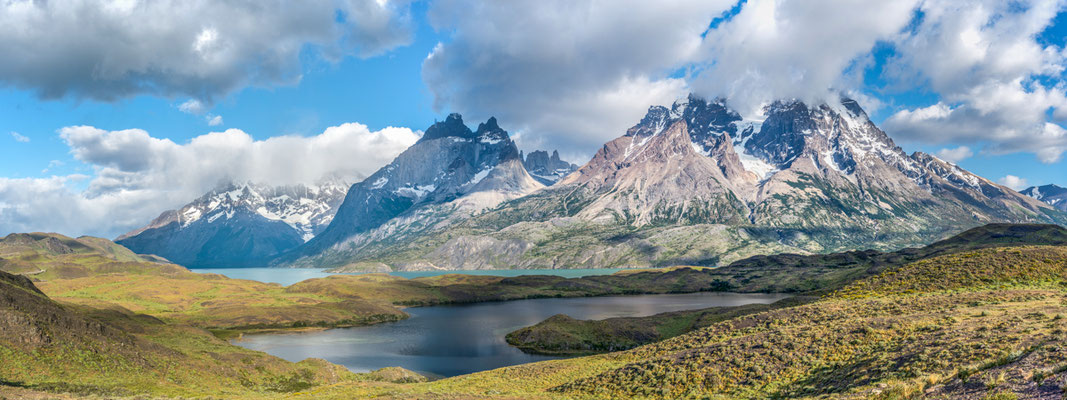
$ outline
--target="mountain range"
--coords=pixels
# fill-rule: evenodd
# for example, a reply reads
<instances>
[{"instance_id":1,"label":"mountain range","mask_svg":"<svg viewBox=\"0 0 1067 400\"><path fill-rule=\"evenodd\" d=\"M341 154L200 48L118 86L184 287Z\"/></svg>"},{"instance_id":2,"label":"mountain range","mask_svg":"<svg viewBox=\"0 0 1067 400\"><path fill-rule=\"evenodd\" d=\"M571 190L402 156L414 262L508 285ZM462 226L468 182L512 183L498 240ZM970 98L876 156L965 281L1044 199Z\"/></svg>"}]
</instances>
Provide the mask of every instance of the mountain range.
<instances>
[{"instance_id":1,"label":"mountain range","mask_svg":"<svg viewBox=\"0 0 1067 400\"><path fill-rule=\"evenodd\" d=\"M153 254L188 267L235 267L264 265L278 255L303 244L322 231L330 224L347 191L351 180L332 176L314 185L273 186L260 183L231 183L218 187L179 209L166 211L147 225L118 237L116 242L140 254Z\"/></svg>"},{"instance_id":2,"label":"mountain range","mask_svg":"<svg viewBox=\"0 0 1067 400\"><path fill-rule=\"evenodd\" d=\"M348 263L353 254L363 252L365 245L381 245L407 239L422 233L444 230L455 222L496 206L501 202L525 196L545 187L527 172L516 146L506 131L499 127L495 118L491 118L473 130L466 126L459 114L453 114L431 126L418 141L389 164L350 188L331 225L321 234L283 258L282 262L297 261L297 265L339 265Z\"/></svg>"},{"instance_id":3,"label":"mountain range","mask_svg":"<svg viewBox=\"0 0 1067 400\"><path fill-rule=\"evenodd\" d=\"M1030 187L1020 192L1021 193L1048 204L1062 211L1067 211L1067 189L1053 184L1034 187Z\"/></svg>"},{"instance_id":4,"label":"mountain range","mask_svg":"<svg viewBox=\"0 0 1067 400\"><path fill-rule=\"evenodd\" d=\"M270 218L250 207L214 208L212 198L238 199L233 190L213 192L180 210L166 213L147 227L124 236L118 241L140 253L158 254L180 264L229 263L343 267L349 270L627 267L685 264L716 265L752 255L783 252L820 253L862 248L888 249L930 243L954 231L991 222L1067 222L1067 215L1047 199L1058 196L1043 188L1026 196L923 152L907 154L870 120L857 102L843 97L839 102L811 105L793 100L768 104L759 116L744 118L728 106L727 100L690 96L667 107L654 105L635 126L605 145L582 168L559 159L558 152L536 151L524 156L493 117L471 130L456 113L430 127L419 141L370 177L354 184L344 193L320 204L336 204L336 215L324 210L313 223L295 224L296 219ZM272 216L305 215L268 210Z\"/></svg>"},{"instance_id":5,"label":"mountain range","mask_svg":"<svg viewBox=\"0 0 1067 400\"><path fill-rule=\"evenodd\" d=\"M766 106L761 118L745 120L722 99L708 101L692 95L668 107L651 106L644 118L621 136L605 144L587 164L555 184L467 218L449 218L447 210L435 209L407 215L330 245L308 265L333 266L351 264L350 270L385 264L392 268L427 269L631 267L682 264L716 265L751 255L784 252L819 253L860 248L888 249L933 242L956 230L992 222L1066 222L1067 216L1043 203L925 153L906 154L871 121L856 101L844 99L836 104L809 105L798 101L779 101ZM447 226L421 223L448 219Z\"/></svg>"}]
</instances>

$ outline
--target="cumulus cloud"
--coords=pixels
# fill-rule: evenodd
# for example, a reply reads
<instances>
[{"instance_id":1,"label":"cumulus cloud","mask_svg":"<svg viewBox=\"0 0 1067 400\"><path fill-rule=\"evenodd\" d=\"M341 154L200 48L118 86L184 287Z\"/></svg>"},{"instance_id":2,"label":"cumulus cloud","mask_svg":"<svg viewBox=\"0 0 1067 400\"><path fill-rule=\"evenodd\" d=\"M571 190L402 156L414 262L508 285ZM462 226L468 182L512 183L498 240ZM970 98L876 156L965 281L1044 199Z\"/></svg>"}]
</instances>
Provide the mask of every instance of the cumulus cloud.
<instances>
[{"instance_id":1,"label":"cumulus cloud","mask_svg":"<svg viewBox=\"0 0 1067 400\"><path fill-rule=\"evenodd\" d=\"M1043 162L1056 162L1067 146L1061 132L1067 117L1067 88L1062 83L1067 49L1042 43L1036 38L1064 8L1064 0L999 1L925 0L862 2L843 0L765 0L679 3L526 1L501 3L447 0L432 4L429 19L436 29L449 34L424 61L423 76L438 106L482 118L494 114L520 134L517 141L524 147L579 149L586 155L636 122L649 105L666 104L690 91L707 97L724 96L741 114L754 115L770 100L794 98L815 102L831 100L842 92L858 100L869 112L894 102L881 97L894 90L930 93L935 103L900 109L884 124L893 138L929 144L980 145L993 154L1021 151L1035 153ZM868 71L879 71L883 85L869 87ZM888 61L875 59L874 49L887 49Z\"/></svg>"},{"instance_id":2,"label":"cumulus cloud","mask_svg":"<svg viewBox=\"0 0 1067 400\"><path fill-rule=\"evenodd\" d=\"M521 132L517 140L524 148L549 147L589 154L606 141L619 135L641 117L650 105L669 103L688 92L684 78L671 76L675 70L685 65L700 48L703 33L711 20L732 6L733 0L700 0L673 2L669 4L643 1L608 1L530 0L499 2L486 2L470 0L444 0L432 3L428 19L437 30L451 34L448 39L438 44L423 64L423 78L433 94L436 106L463 113L472 119L483 119L491 115L498 117L508 130Z\"/></svg>"},{"instance_id":3,"label":"cumulus cloud","mask_svg":"<svg viewBox=\"0 0 1067 400\"><path fill-rule=\"evenodd\" d=\"M420 134L405 128L387 128L372 132L363 124L350 123L326 129L323 133L311 137L283 136L257 141L241 130L233 129L201 135L183 144L156 137L141 129L109 131L89 126L73 126L60 129L59 135L68 145L74 158L92 167L94 176L73 175L38 179L0 179L0 230L8 232L23 231L56 231L73 235L90 234L111 237L144 224L163 210L178 207L225 181L250 181L282 185L315 183L327 175L338 175L358 180L390 161L403 150L415 142Z\"/></svg>"},{"instance_id":4,"label":"cumulus cloud","mask_svg":"<svg viewBox=\"0 0 1067 400\"><path fill-rule=\"evenodd\" d=\"M997 180L997 183L1010 188L1017 191L1025 189L1029 186L1027 179L1012 175L1007 175Z\"/></svg>"},{"instance_id":5,"label":"cumulus cloud","mask_svg":"<svg viewBox=\"0 0 1067 400\"><path fill-rule=\"evenodd\" d=\"M970 147L966 146L961 146L954 148L945 148L936 152L936 155L943 160L953 163L958 163L963 160L972 157L974 154Z\"/></svg>"},{"instance_id":6,"label":"cumulus cloud","mask_svg":"<svg viewBox=\"0 0 1067 400\"><path fill-rule=\"evenodd\" d=\"M834 0L753 0L745 3L736 15L707 33L698 58L701 69L693 84L697 91L708 96L724 96L742 113L757 114L761 105L771 100L796 98L816 102L827 101L829 95L855 88L851 68L868 54L878 41L893 38L911 18L917 0L863 2Z\"/></svg>"},{"instance_id":7,"label":"cumulus cloud","mask_svg":"<svg viewBox=\"0 0 1067 400\"><path fill-rule=\"evenodd\" d=\"M920 8L922 15L914 29L901 35L896 41L897 54L887 65L887 75L903 87L927 90L940 95L940 100L932 105L897 111L886 122L886 130L895 137L926 143L991 143L990 151L994 153L1027 152L1036 154L1039 160L1048 163L1057 162L1067 148L1067 136L1060 124L1067 119L1067 97L1063 83L1045 84L1049 80L1060 83L1067 61L1067 53L1063 48L1042 45L1036 38L1064 8L1064 1L1029 1L1015 2L983 1L963 3L951 1L926 1Z\"/></svg>"},{"instance_id":8,"label":"cumulus cloud","mask_svg":"<svg viewBox=\"0 0 1067 400\"><path fill-rule=\"evenodd\" d=\"M301 78L300 57L308 50L332 61L350 53L365 58L411 42L413 32L408 1L346 0L314 0L295 2L281 0L239 1L194 0L190 1L15 0L0 3L0 54L10 55L0 65L0 81L17 88L35 91L42 98L73 97L109 101L141 94L191 97L206 102L245 86L288 84Z\"/></svg>"},{"instance_id":9,"label":"cumulus cloud","mask_svg":"<svg viewBox=\"0 0 1067 400\"><path fill-rule=\"evenodd\" d=\"M27 137L17 132L11 130L10 134L15 141L18 142L22 143L26 143L30 142L30 138Z\"/></svg>"}]
</instances>

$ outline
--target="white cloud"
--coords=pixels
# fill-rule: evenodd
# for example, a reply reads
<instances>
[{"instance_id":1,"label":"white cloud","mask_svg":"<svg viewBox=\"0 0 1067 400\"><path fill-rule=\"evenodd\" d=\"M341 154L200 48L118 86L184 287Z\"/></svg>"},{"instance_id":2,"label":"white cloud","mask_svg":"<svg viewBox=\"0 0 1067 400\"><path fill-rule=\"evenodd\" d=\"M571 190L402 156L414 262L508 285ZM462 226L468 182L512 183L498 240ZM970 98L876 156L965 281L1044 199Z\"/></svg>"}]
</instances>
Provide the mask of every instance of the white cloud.
<instances>
[{"instance_id":1,"label":"white cloud","mask_svg":"<svg viewBox=\"0 0 1067 400\"><path fill-rule=\"evenodd\" d=\"M431 4L429 20L437 30L450 33L450 38L439 44L423 63L423 78L433 94L436 107L460 112L473 121L496 115L510 131L519 133L519 144L525 148L543 147L590 154L606 141L618 136L640 119L651 104L670 103L688 92L684 79L669 77L675 70L685 65L700 48L702 34L712 19L730 7L735 0L699 0L664 3L641 1L611 1L529 0L498 2L463 0L442 0Z\"/></svg>"},{"instance_id":2,"label":"white cloud","mask_svg":"<svg viewBox=\"0 0 1067 400\"><path fill-rule=\"evenodd\" d=\"M756 114L762 104L775 100L795 98L811 101L825 101L832 90L848 91L858 86L848 68L867 55L878 41L892 38L911 18L917 0L885 1L806 0L752 0L744 4L738 14L707 33L698 57L702 70L692 85L703 95L727 97L731 105L744 114Z\"/></svg>"},{"instance_id":3,"label":"white cloud","mask_svg":"<svg viewBox=\"0 0 1067 400\"><path fill-rule=\"evenodd\" d=\"M933 105L898 111L885 122L886 131L896 137L926 143L966 143L989 142L993 153L1030 152L1046 163L1056 162L1067 149L1067 137L1062 126L1055 124L1067 120L1067 98L1061 76L1067 64L1067 53L1064 49L1040 44L1036 36L1049 27L1053 18L1064 9L1064 1L1027 1L1017 2L981 1L964 3L952 1L927 1L921 6L922 18L914 30L903 34L895 41L898 55L889 61L887 76L896 80L897 85L909 89L930 91L939 95L941 99ZM1054 84L1043 84L1039 77L1051 77Z\"/></svg>"},{"instance_id":4,"label":"white cloud","mask_svg":"<svg viewBox=\"0 0 1067 400\"><path fill-rule=\"evenodd\" d=\"M958 163L963 160L972 157L974 154L972 150L967 146L961 146L954 148L945 148L936 152L936 155L943 160L953 163Z\"/></svg>"},{"instance_id":5,"label":"white cloud","mask_svg":"<svg viewBox=\"0 0 1067 400\"><path fill-rule=\"evenodd\" d=\"M15 141L18 142L22 143L26 143L30 142L30 138L20 134L20 133L11 130L10 134Z\"/></svg>"},{"instance_id":6,"label":"white cloud","mask_svg":"<svg viewBox=\"0 0 1067 400\"><path fill-rule=\"evenodd\" d=\"M691 90L706 97L723 96L742 114L752 114L770 100L793 98L823 102L840 91L858 100L869 111L893 102L875 96L863 74L876 63L873 48L888 47L889 60L881 68L885 89L929 93L936 99L933 104L899 110L884 125L893 138L930 144L980 145L993 154L1022 151L1036 154L1043 162L1056 162L1067 145L1060 131L1067 118L1067 87L1062 83L1067 49L1041 44L1036 38L1065 7L1065 0L1027 0L1011 2L996 0L908 0L873 2L841 0L753 0L745 2L582 2L548 1L484 2L444 0L431 5L430 22L440 31L450 34L424 61L423 77L434 96L436 105L481 119L494 114L513 128L522 147L577 149L586 155L637 121L648 105L667 104ZM737 6L736 13L709 27L730 6Z\"/></svg>"},{"instance_id":7,"label":"white cloud","mask_svg":"<svg viewBox=\"0 0 1067 400\"><path fill-rule=\"evenodd\" d=\"M163 210L179 206L201 195L223 181L252 181L283 185L314 182L329 174L338 174L352 178L362 178L388 162L418 139L419 134L406 128L388 128L371 132L363 124L349 123L327 129L322 133L311 137L283 136L257 141L245 132L235 129L201 135L184 144L154 137L139 129L108 131L88 126L73 126L60 129L60 136L68 145L74 158L91 166L95 173L91 178L79 175L38 179L0 179L0 203L7 205L0 215L0 230L8 232L27 231L54 231L74 235L89 234L111 237L146 223Z\"/></svg>"},{"instance_id":8,"label":"white cloud","mask_svg":"<svg viewBox=\"0 0 1067 400\"><path fill-rule=\"evenodd\" d=\"M51 0L47 1L15 0L0 3L0 54L10 55L0 65L0 81L20 89L32 90L43 98L71 97L110 101L142 94L191 97L207 102L248 85L262 86L295 83L301 76L301 54L317 54L330 61L352 54L365 58L411 42L413 33L409 1L343 0L313 0L294 2L281 0L241 1L192 0L179 2L161 1Z\"/></svg>"},{"instance_id":9,"label":"white cloud","mask_svg":"<svg viewBox=\"0 0 1067 400\"><path fill-rule=\"evenodd\" d=\"M1017 191L1025 189L1029 186L1027 179L1012 175L1007 175L997 180L997 183L1010 188Z\"/></svg>"},{"instance_id":10,"label":"white cloud","mask_svg":"<svg viewBox=\"0 0 1067 400\"><path fill-rule=\"evenodd\" d=\"M205 118L206 120L208 125L211 126L218 126L223 124L223 120L222 116L216 115L209 115Z\"/></svg>"},{"instance_id":11,"label":"white cloud","mask_svg":"<svg viewBox=\"0 0 1067 400\"><path fill-rule=\"evenodd\" d=\"M189 99L178 106L180 111L186 113L190 114L199 115L205 112L207 108L203 103L198 100L194 99Z\"/></svg>"}]
</instances>

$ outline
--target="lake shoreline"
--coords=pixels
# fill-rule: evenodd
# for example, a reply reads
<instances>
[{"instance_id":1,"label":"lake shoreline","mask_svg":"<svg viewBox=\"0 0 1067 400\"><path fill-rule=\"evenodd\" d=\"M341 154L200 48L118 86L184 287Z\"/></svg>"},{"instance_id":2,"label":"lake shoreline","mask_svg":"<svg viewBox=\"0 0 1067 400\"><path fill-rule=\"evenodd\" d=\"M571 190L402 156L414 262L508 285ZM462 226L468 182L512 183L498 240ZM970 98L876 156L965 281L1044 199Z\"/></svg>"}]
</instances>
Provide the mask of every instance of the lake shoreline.
<instances>
[{"instance_id":1,"label":"lake shoreline","mask_svg":"<svg viewBox=\"0 0 1067 400\"><path fill-rule=\"evenodd\" d=\"M239 340L229 340L231 344L266 353L292 361L308 358L320 358L346 367L355 372L368 371L387 366L397 366L414 371L452 376L524 363L572 357L573 355L549 355L529 354L505 341L506 333L538 322L557 313L572 314L581 318L651 317L662 312L675 312L752 304L768 304L792 296L786 294L729 293L700 292L679 294L658 294L526 299L522 300L453 304L407 308L412 317L393 323L348 328L303 330L298 332L269 332L243 335Z\"/></svg>"},{"instance_id":2,"label":"lake shoreline","mask_svg":"<svg viewBox=\"0 0 1067 400\"><path fill-rule=\"evenodd\" d=\"M628 289L613 287L601 291L576 288L571 290L550 292L534 291L515 296L504 295L499 297L456 297L438 298L427 301L406 300L394 301L381 305L394 309L398 314L388 314L383 317L375 316L358 320L343 320L335 322L311 321L297 321L290 324L265 325L252 325L245 327L225 327L209 328L216 336L226 340L246 334L281 334L297 332L370 326L388 322L396 322L409 318L410 314L402 310L417 307L450 306L543 299L660 295L666 294L725 293L722 288L711 286L662 290L646 287ZM701 272L714 268L681 266L656 269L645 268L624 270L612 269L600 269L595 273L572 278L555 275L528 275L506 276L456 273L424 277L409 278L379 273L355 274L332 274L325 277L307 279L282 287L286 289L297 289L302 284L311 284L321 280L359 278L380 278L415 283L444 281L449 282L456 281L455 286L466 286L461 292L489 291L495 286L509 286L525 287L534 284L540 284L542 279L554 279L558 282L569 283L592 277L615 277L622 280L639 279L638 274L665 274L677 272ZM241 279L219 274L211 270L202 269L197 273L221 275L226 279ZM284 268L265 268L254 272L289 270ZM570 270L580 272L595 271L590 269ZM766 294L779 294L774 292L750 292ZM487 270L469 270L474 271L491 271ZM441 287L452 287L446 284Z\"/></svg>"}]
</instances>

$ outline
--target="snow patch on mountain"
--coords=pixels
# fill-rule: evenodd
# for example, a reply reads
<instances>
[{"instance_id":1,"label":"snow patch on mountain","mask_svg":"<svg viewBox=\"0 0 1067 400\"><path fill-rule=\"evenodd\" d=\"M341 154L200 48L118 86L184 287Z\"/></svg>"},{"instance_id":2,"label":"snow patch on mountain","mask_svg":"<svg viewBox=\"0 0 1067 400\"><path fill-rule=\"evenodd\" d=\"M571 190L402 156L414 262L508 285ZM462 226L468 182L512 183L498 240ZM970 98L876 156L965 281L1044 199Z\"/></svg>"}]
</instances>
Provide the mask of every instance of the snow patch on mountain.
<instances>
[{"instance_id":1,"label":"snow patch on mountain","mask_svg":"<svg viewBox=\"0 0 1067 400\"><path fill-rule=\"evenodd\" d=\"M183 229L203 219L208 223L235 218L239 210L248 211L267 220L284 222L298 232L304 241L310 240L318 232L325 228L333 218L333 214L345 196L351 179L332 178L313 185L273 186L266 184L248 182L239 184L233 183L221 186L179 209L177 221ZM142 230L138 230L119 237L120 239L134 235Z\"/></svg>"}]
</instances>

